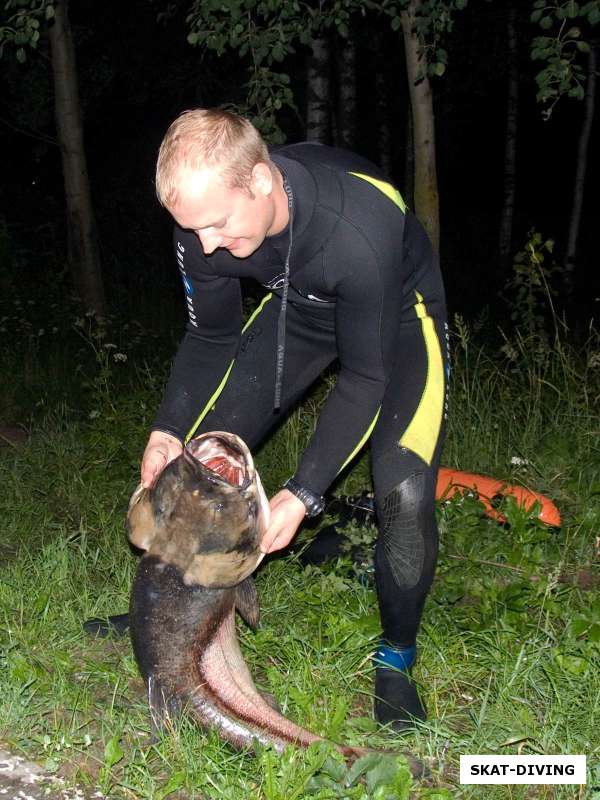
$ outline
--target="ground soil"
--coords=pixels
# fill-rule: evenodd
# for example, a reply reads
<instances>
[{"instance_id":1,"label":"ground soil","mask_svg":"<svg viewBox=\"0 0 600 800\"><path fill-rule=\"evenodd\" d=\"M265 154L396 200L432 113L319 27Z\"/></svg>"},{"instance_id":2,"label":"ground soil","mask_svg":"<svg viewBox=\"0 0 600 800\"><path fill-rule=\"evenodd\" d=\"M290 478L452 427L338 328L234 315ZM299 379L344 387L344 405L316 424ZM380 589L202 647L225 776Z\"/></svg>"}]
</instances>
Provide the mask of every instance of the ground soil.
<instances>
[{"instance_id":1,"label":"ground soil","mask_svg":"<svg viewBox=\"0 0 600 800\"><path fill-rule=\"evenodd\" d=\"M5 800L104 800L104 795L96 790L84 789L79 786L68 786L63 779L55 776L47 772L39 765L4 749L0 749L0 799Z\"/></svg>"}]
</instances>

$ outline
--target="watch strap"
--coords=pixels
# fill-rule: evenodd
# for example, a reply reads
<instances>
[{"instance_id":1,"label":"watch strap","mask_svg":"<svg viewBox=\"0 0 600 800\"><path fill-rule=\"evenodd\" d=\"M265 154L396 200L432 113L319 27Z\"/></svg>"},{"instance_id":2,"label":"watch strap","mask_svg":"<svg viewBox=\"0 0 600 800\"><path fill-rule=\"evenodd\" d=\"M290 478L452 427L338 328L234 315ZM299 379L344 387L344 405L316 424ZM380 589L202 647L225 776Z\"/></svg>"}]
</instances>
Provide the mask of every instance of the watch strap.
<instances>
[{"instance_id":1,"label":"watch strap","mask_svg":"<svg viewBox=\"0 0 600 800\"><path fill-rule=\"evenodd\" d=\"M298 499L302 501L306 508L306 517L314 517L321 513L324 509L325 501L323 497L302 486L291 477L283 484L283 488L285 488L295 495Z\"/></svg>"}]
</instances>

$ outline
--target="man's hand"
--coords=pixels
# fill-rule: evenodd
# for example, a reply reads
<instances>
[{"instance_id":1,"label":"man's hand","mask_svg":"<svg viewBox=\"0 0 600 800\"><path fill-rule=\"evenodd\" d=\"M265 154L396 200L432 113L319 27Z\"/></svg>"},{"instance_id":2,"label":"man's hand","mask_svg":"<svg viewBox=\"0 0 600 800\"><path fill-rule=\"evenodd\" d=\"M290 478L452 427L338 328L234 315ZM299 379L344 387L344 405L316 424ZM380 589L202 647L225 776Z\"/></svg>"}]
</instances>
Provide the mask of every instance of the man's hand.
<instances>
[{"instance_id":1,"label":"man's hand","mask_svg":"<svg viewBox=\"0 0 600 800\"><path fill-rule=\"evenodd\" d=\"M306 507L296 496L286 489L281 489L270 501L270 524L262 538L260 545L261 551L265 553L273 552L284 548L291 542L306 514Z\"/></svg>"},{"instance_id":2,"label":"man's hand","mask_svg":"<svg viewBox=\"0 0 600 800\"><path fill-rule=\"evenodd\" d=\"M180 440L169 434L154 430L151 434L143 456L141 467L141 483L146 488L150 488L155 482L159 475L166 466L171 461L181 454L183 450L183 446Z\"/></svg>"}]
</instances>

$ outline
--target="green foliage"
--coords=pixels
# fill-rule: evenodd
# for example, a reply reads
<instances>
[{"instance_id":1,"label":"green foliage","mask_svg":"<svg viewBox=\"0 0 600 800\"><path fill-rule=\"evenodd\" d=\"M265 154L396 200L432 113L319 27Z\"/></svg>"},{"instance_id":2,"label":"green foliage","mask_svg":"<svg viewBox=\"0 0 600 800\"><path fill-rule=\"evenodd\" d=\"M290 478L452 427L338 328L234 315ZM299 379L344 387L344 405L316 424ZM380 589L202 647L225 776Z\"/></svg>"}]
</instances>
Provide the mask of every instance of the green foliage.
<instances>
[{"instance_id":1,"label":"green foliage","mask_svg":"<svg viewBox=\"0 0 600 800\"><path fill-rule=\"evenodd\" d=\"M458 497L439 505L441 548L437 578L425 613L417 672L432 720L407 737L381 734L370 717L372 674L369 656L380 633L374 590L355 579L347 559L323 568L302 568L293 557L273 559L256 576L263 620L256 634L240 626L242 651L257 682L274 692L286 715L317 732L352 745L414 753L427 763L433 775L425 785L412 780L399 756L370 755L350 767L326 744L279 754L263 748L255 758L235 753L215 736L205 735L184 719L156 742L151 742L143 687L127 641L90 641L81 630L81 619L125 610L135 561L127 546L122 526L128 497L135 483L148 422L139 406L159 399L157 380L149 392L144 372L123 392L121 371L132 363L115 362L92 318L85 318L82 329L89 389L80 412L57 411L36 421L29 446L0 451L0 510L3 519L2 564L0 574L0 736L12 750L21 750L70 780L86 780L114 798L169 797L350 800L479 798L456 782L459 754L478 751L585 752L592 757L597 727L600 607L595 596L599 578L594 562L594 537L600 523L600 466L594 444L599 422L595 398L600 393L599 344L591 341L588 353L551 348L542 369L526 346L514 362L480 347L463 321L456 327L451 427L444 461L527 484L555 496L563 513L563 528L554 532L508 499L502 507L505 525L486 517L476 496ZM312 430L327 383L257 455L258 469L277 487ZM524 800L526 795L500 787L494 797ZM111 328L109 342L120 342L119 329ZM362 489L368 479L361 463Z\"/></svg>"},{"instance_id":2,"label":"green foliage","mask_svg":"<svg viewBox=\"0 0 600 800\"><path fill-rule=\"evenodd\" d=\"M151 361L157 343L146 329L113 319L101 326L91 317L74 318L71 305L40 311L33 295L19 298L10 290L0 302L4 336L14 343L15 354L2 352L1 372L16 378L1 385L0 408L20 410L23 396L33 411L30 443L0 449L0 512L3 522L0 567L0 737L7 748L24 753L67 779L100 787L110 798L311 799L479 800L478 788L458 787L458 756L471 752L584 752L594 766L600 696L600 587L595 540L600 523L600 462L597 449L600 341L592 337L586 347L570 345L561 326L541 354L531 344L536 333L510 333L511 352L482 345L463 319L454 320L449 432L443 462L523 484L552 496L562 511L562 528L551 530L509 498L498 507L506 522L489 519L474 493L438 504L441 546L437 576L425 612L415 673L431 715L428 722L402 737L378 729L371 716L372 654L380 632L375 591L357 578L347 557L321 568L302 568L294 555L270 559L256 574L263 622L256 633L238 625L242 650L259 687L273 691L286 715L318 733L350 745L392 751L393 756L370 755L350 766L324 743L278 755L267 749L242 755L183 719L156 741L151 741L144 689L128 641L91 641L81 630L81 619L125 610L136 560L127 546L123 525L128 498L135 485L150 418L160 396L168 356ZM289 475L310 435L333 377L329 376L257 455L257 466L271 492ZM543 237L532 235L521 264L524 270L546 268L552 252ZM368 461L365 457L336 489L347 494L369 488ZM426 782L412 781L398 751L421 757L432 773ZM528 787L495 787L494 798L526 800ZM374 530L349 526L354 543L369 549ZM45 399L39 408L24 394L23 363L28 365L31 396ZM65 359L59 394L51 394L58 357ZM570 799L572 787L556 788L556 800ZM541 287L535 312L543 313ZM32 348L47 348L33 361ZM38 337L43 313L47 332Z\"/></svg>"},{"instance_id":3,"label":"green foliage","mask_svg":"<svg viewBox=\"0 0 600 800\"><path fill-rule=\"evenodd\" d=\"M560 269L553 260L554 243L552 239L544 239L538 231L530 230L524 249L516 254L513 266L513 274L507 284L505 292L510 309L510 317L524 336L534 338L542 344L546 342L546 325L548 318L548 311L552 312L552 298L555 293L551 286Z\"/></svg>"},{"instance_id":4,"label":"green foliage","mask_svg":"<svg viewBox=\"0 0 600 800\"><path fill-rule=\"evenodd\" d=\"M187 39L190 44L204 47L221 55L229 49L248 62L249 79L246 85L247 97L245 104L237 109L249 115L266 138L272 141L283 141L283 135L276 122L278 112L285 107L296 112L289 77L279 66L298 44L308 44L319 29L331 20L315 9L297 2L281 3L270 0L239 0L226 4L193 0L187 20L191 30ZM340 11L340 25L347 13Z\"/></svg>"},{"instance_id":5,"label":"green foliage","mask_svg":"<svg viewBox=\"0 0 600 800\"><path fill-rule=\"evenodd\" d=\"M546 63L536 76L536 81L538 85L537 98L545 107L542 113L545 119L549 119L555 105L563 95L583 100L585 73L580 57L589 53L590 47L582 28L595 26L600 20L600 0L583 3L579 3L574 0L535 0L531 17L532 23L538 23L544 34L533 38L531 46L531 59Z\"/></svg>"},{"instance_id":6,"label":"green foliage","mask_svg":"<svg viewBox=\"0 0 600 800\"><path fill-rule=\"evenodd\" d=\"M402 26L400 13L407 8L408 0L338 0L332 3L314 5L309 3L289 2L281 3L274 0L238 0L225 4L217 1L193 0L187 20L190 27L188 43L204 47L221 55L229 49L248 61L249 79L246 85L247 95L245 103L236 109L250 116L266 138L276 142L284 139L277 122L278 112L285 108L297 113L290 84L290 76L282 69L286 59L299 46L309 46L317 36L328 30L334 30L342 37L348 36L351 19L357 15L362 19L367 12L389 15L392 29L397 32ZM448 55L442 45L444 36L452 30L454 13L466 6L467 0L425 0L419 6L415 18L415 30L422 44L423 74L441 76L445 71Z\"/></svg>"},{"instance_id":7,"label":"green foliage","mask_svg":"<svg viewBox=\"0 0 600 800\"><path fill-rule=\"evenodd\" d=\"M27 60L27 47L36 50L40 36L40 23L47 22L54 18L54 0L7 0L4 6L6 18L0 25L0 59L3 54L6 45L15 49L15 57L21 64Z\"/></svg>"},{"instance_id":8,"label":"green foliage","mask_svg":"<svg viewBox=\"0 0 600 800\"><path fill-rule=\"evenodd\" d=\"M341 754L335 751L331 744L324 742L315 742L309 746L305 754L300 754L297 750L289 749L281 756L268 749L259 751L259 764L264 772L263 792L265 800L296 800L300 798L338 798L345 800L408 800L413 781L405 759L375 752L358 759L351 767L347 766Z\"/></svg>"},{"instance_id":9,"label":"green foliage","mask_svg":"<svg viewBox=\"0 0 600 800\"><path fill-rule=\"evenodd\" d=\"M444 44L446 37L453 31L455 14L466 8L468 0L422 0L415 9L414 22L414 28L420 44L421 65L418 80L426 76L433 77L440 77L445 73L448 61L448 54ZM384 0L371 5L390 17L390 23L393 31L400 31L402 27L401 14L407 10L409 4L408 0Z\"/></svg>"}]
</instances>

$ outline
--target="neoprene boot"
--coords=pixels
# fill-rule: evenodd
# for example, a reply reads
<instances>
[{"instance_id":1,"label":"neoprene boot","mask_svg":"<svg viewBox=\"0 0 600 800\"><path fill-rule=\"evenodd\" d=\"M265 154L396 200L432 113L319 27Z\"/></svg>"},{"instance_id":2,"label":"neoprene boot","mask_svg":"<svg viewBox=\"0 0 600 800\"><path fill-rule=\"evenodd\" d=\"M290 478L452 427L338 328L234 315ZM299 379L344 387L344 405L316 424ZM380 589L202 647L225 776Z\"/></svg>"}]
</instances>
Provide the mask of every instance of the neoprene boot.
<instances>
[{"instance_id":1,"label":"neoprene boot","mask_svg":"<svg viewBox=\"0 0 600 800\"><path fill-rule=\"evenodd\" d=\"M123 636L128 632L129 626L129 613L114 615L104 618L93 618L83 622L83 628L86 633L96 637Z\"/></svg>"},{"instance_id":2,"label":"neoprene boot","mask_svg":"<svg viewBox=\"0 0 600 800\"><path fill-rule=\"evenodd\" d=\"M381 725L391 725L393 730L400 732L414 726L414 720L425 721L427 714L410 673L416 657L416 646L405 648L398 648L382 643L373 657L376 667L374 701L374 717Z\"/></svg>"}]
</instances>

